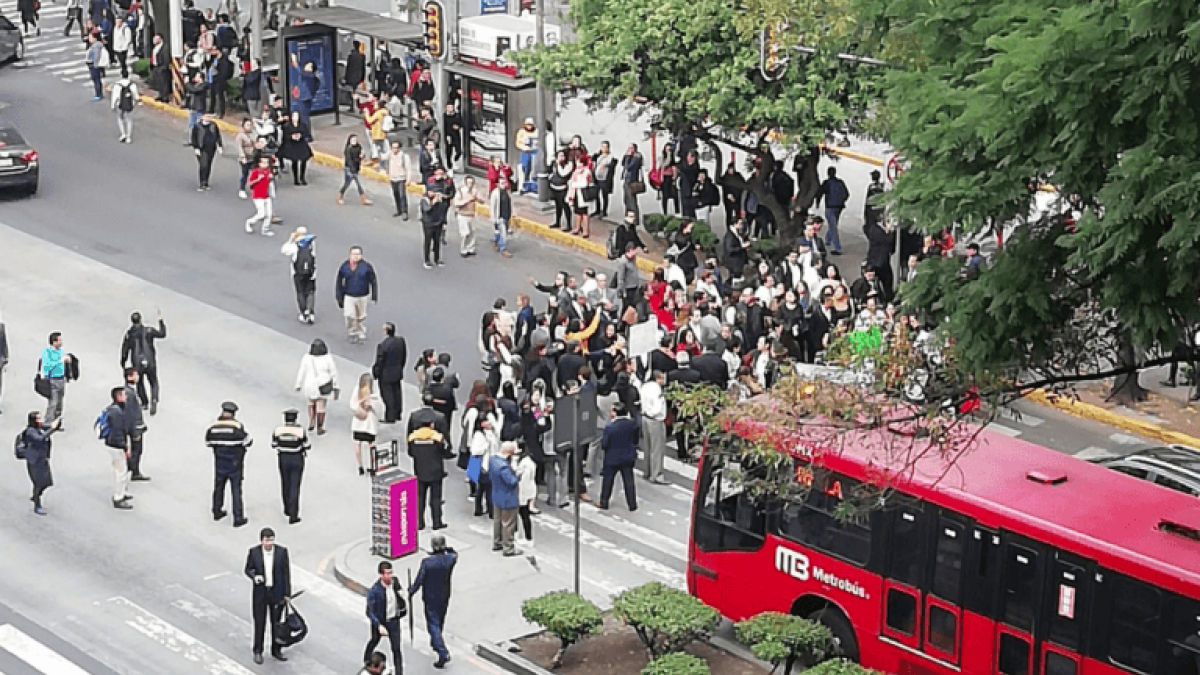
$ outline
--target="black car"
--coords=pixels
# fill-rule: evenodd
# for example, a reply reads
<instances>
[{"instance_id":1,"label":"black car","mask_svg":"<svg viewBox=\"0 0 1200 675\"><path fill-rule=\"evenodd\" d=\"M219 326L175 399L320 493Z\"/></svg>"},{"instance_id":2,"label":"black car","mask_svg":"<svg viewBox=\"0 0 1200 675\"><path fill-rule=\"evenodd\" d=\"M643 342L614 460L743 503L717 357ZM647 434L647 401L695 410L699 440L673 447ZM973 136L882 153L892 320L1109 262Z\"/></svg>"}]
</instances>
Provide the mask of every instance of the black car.
<instances>
[{"instance_id":1,"label":"black car","mask_svg":"<svg viewBox=\"0 0 1200 675\"><path fill-rule=\"evenodd\" d=\"M24 57L25 47L21 31L11 20L0 14L0 63L10 60L19 61Z\"/></svg>"},{"instance_id":2,"label":"black car","mask_svg":"<svg viewBox=\"0 0 1200 675\"><path fill-rule=\"evenodd\" d=\"M36 150L28 144L15 128L0 120L0 188L20 188L31 194L37 193L39 177L39 156Z\"/></svg>"}]
</instances>

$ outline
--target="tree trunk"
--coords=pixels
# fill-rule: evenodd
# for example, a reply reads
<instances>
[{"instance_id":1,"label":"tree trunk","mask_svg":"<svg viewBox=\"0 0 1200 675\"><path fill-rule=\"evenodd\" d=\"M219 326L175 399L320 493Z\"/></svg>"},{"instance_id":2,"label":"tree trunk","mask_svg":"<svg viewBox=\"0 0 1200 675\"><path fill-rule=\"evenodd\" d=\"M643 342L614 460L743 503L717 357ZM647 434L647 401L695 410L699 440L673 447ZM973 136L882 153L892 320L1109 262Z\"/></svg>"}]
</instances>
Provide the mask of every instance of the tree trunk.
<instances>
[{"instance_id":1,"label":"tree trunk","mask_svg":"<svg viewBox=\"0 0 1200 675\"><path fill-rule=\"evenodd\" d=\"M1127 374L1116 376L1108 399L1120 405L1127 405L1148 400L1148 391L1139 384L1139 371L1135 370ZM1131 367L1137 364L1137 356L1135 347L1130 335L1126 332L1121 335L1118 354L1118 364L1122 367Z\"/></svg>"}]
</instances>

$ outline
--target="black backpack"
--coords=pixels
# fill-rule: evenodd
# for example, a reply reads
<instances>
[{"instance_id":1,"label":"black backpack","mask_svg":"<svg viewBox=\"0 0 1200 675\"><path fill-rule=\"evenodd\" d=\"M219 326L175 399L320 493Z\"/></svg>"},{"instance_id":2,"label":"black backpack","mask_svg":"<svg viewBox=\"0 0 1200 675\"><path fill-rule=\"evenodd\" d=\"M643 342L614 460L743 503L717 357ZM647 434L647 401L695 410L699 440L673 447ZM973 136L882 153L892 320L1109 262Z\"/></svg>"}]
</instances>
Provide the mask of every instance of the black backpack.
<instances>
[{"instance_id":1,"label":"black backpack","mask_svg":"<svg viewBox=\"0 0 1200 675\"><path fill-rule=\"evenodd\" d=\"M315 273L315 257L312 246L299 246L294 265L294 271L295 275L306 278L311 278Z\"/></svg>"},{"instance_id":2,"label":"black backpack","mask_svg":"<svg viewBox=\"0 0 1200 675\"><path fill-rule=\"evenodd\" d=\"M133 111L135 104L130 85L125 85L121 87L121 91L119 95L118 107L121 112L129 112Z\"/></svg>"}]
</instances>

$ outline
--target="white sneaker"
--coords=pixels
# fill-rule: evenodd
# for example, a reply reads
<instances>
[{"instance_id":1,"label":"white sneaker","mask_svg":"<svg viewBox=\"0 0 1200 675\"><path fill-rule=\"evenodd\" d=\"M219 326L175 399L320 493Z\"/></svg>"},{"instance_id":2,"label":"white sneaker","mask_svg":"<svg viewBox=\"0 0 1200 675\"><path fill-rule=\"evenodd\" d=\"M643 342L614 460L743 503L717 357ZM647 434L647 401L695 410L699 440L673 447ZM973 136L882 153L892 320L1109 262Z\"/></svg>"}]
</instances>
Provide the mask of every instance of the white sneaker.
<instances>
[{"instance_id":1,"label":"white sneaker","mask_svg":"<svg viewBox=\"0 0 1200 675\"><path fill-rule=\"evenodd\" d=\"M304 323L308 323L307 316L306 314L302 313L298 315L298 318L299 322Z\"/></svg>"},{"instance_id":2,"label":"white sneaker","mask_svg":"<svg viewBox=\"0 0 1200 675\"><path fill-rule=\"evenodd\" d=\"M269 229L264 227L261 233L264 236L271 237L275 236L275 232Z\"/></svg>"},{"instance_id":3,"label":"white sneaker","mask_svg":"<svg viewBox=\"0 0 1200 675\"><path fill-rule=\"evenodd\" d=\"M248 220L245 224L245 230L247 234L252 234L254 233L254 229L251 223L252 222Z\"/></svg>"},{"instance_id":4,"label":"white sneaker","mask_svg":"<svg viewBox=\"0 0 1200 675\"><path fill-rule=\"evenodd\" d=\"M243 190L239 190L238 194L239 198L244 200L248 198L247 193Z\"/></svg>"}]
</instances>

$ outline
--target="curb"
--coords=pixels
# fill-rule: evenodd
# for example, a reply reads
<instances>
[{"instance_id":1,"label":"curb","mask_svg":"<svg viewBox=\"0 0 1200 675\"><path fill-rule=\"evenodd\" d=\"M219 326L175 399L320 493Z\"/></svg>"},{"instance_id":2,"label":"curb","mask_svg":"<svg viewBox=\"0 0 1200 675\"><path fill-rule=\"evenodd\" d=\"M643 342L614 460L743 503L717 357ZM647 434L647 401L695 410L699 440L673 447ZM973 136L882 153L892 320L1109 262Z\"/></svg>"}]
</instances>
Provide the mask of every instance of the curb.
<instances>
[{"instance_id":1,"label":"curb","mask_svg":"<svg viewBox=\"0 0 1200 675\"><path fill-rule=\"evenodd\" d=\"M474 645L476 654L482 659L507 671L516 675L554 675L551 672L521 657L490 643L482 642Z\"/></svg>"},{"instance_id":2,"label":"curb","mask_svg":"<svg viewBox=\"0 0 1200 675\"><path fill-rule=\"evenodd\" d=\"M368 588L341 571L347 567L344 562L350 551L358 542L353 542L342 546L334 552L333 559L333 574L338 583L357 594L365 597L368 592Z\"/></svg>"},{"instance_id":3,"label":"curb","mask_svg":"<svg viewBox=\"0 0 1200 675\"><path fill-rule=\"evenodd\" d=\"M607 247L605 243L583 239L544 224L519 216L514 216L510 221L512 227L557 244L578 250L607 259ZM185 120L189 114L184 109L160 102L149 96L142 96L141 101L145 106ZM341 171L345 163L341 158L314 150L311 162ZM387 185L390 181L387 175L373 168L363 167L359 175L375 182ZM661 263L644 257L639 257L637 261L638 267L641 271L651 275L658 269ZM239 132L238 127L222 119L214 122L223 133L235 135ZM409 193L423 195L425 191L424 186L409 183L406 188ZM476 215L488 219L490 211L487 207L477 205Z\"/></svg>"},{"instance_id":4,"label":"curb","mask_svg":"<svg viewBox=\"0 0 1200 675\"><path fill-rule=\"evenodd\" d=\"M1186 445L1195 448L1200 448L1200 439L1156 424L1116 413L1105 408L1073 399L1069 397L1050 393L1040 389L1025 394L1027 399L1041 405L1059 410L1075 416L1099 422L1165 443Z\"/></svg>"}]
</instances>

